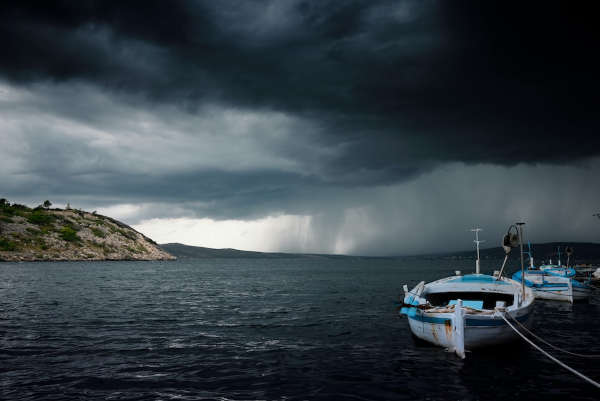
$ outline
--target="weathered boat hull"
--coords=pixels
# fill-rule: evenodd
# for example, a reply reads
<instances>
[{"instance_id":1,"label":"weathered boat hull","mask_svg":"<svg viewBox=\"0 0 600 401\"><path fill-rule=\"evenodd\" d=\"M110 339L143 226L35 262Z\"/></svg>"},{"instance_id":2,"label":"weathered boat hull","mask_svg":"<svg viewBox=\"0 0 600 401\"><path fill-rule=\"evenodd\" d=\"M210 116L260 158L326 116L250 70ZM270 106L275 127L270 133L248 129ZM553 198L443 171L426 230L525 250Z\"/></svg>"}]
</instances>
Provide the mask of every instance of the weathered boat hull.
<instances>
[{"instance_id":1,"label":"weathered boat hull","mask_svg":"<svg viewBox=\"0 0 600 401\"><path fill-rule=\"evenodd\" d=\"M525 297L523 297L521 284L507 278L498 278L486 275L476 274L470 275L444 278L428 284L421 282L410 291L405 285L404 306L399 313L407 316L411 333L421 340L456 351L457 355L464 358L464 350L496 345L512 341L516 338L515 331L505 322L504 317L513 318L525 325L529 325L533 311L534 296L529 288L525 288Z\"/></svg>"},{"instance_id":2,"label":"weathered boat hull","mask_svg":"<svg viewBox=\"0 0 600 401\"><path fill-rule=\"evenodd\" d=\"M587 300L591 297L592 293L592 288L588 286L585 288L573 287L573 300L576 301L583 301Z\"/></svg>"},{"instance_id":3,"label":"weathered boat hull","mask_svg":"<svg viewBox=\"0 0 600 401\"><path fill-rule=\"evenodd\" d=\"M538 299L552 300L556 301L569 302L573 302L571 291L569 291L568 286L564 288L548 288L532 289L534 296Z\"/></svg>"},{"instance_id":4,"label":"weathered boat hull","mask_svg":"<svg viewBox=\"0 0 600 401\"><path fill-rule=\"evenodd\" d=\"M466 349L473 349L505 343L516 339L517 335L506 323L500 315L473 315L468 313L465 315L464 344ZM453 313L429 314L416 310L414 314L408 316L409 324L411 331L417 338L442 347L452 348L456 341L452 327ZM533 303L528 306L509 315L526 326L530 325L532 315L531 311Z\"/></svg>"},{"instance_id":5,"label":"weathered boat hull","mask_svg":"<svg viewBox=\"0 0 600 401\"><path fill-rule=\"evenodd\" d=\"M572 295L570 290L567 286L563 288L554 289L550 288L544 289L532 289L535 297L539 299L553 300L557 301L570 302L584 301L590 298L592 292L591 288L582 288L572 287Z\"/></svg>"}]
</instances>

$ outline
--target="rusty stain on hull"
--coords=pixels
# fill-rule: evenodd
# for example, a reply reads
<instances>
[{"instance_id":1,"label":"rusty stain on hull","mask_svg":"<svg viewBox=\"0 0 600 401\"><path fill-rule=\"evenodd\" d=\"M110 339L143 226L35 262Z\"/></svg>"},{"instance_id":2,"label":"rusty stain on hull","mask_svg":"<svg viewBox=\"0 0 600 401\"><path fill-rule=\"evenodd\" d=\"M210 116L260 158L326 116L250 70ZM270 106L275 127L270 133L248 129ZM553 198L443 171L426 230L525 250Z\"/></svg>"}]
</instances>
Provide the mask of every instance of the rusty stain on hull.
<instances>
[{"instance_id":1,"label":"rusty stain on hull","mask_svg":"<svg viewBox=\"0 0 600 401\"><path fill-rule=\"evenodd\" d=\"M444 327L446 335L447 338L450 339L452 338L452 329L451 320L446 320L444 324Z\"/></svg>"}]
</instances>

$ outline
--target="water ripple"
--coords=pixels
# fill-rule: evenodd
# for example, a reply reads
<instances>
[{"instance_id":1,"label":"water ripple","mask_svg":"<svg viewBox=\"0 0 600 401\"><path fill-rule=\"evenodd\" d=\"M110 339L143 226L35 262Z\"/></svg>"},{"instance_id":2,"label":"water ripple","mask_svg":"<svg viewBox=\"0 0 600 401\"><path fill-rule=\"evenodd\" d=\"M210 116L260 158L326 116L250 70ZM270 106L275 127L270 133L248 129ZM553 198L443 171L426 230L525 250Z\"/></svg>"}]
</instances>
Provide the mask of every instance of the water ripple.
<instances>
[{"instance_id":1,"label":"water ripple","mask_svg":"<svg viewBox=\"0 0 600 401\"><path fill-rule=\"evenodd\" d=\"M398 316L396 308L402 285L437 278L456 270L469 270L458 262L343 259L337 260L276 260L243 259L162 262L58 263L0 263L0 398L14 400L148 400L212 400L299 399L338 400L546 398L593 399L593 390L520 342L470 354L464 361L441 349L415 342L409 333L406 321ZM600 353L598 341L600 304L597 292L588 304L537 303L533 329L554 344L579 352ZM560 356L567 363L600 380L600 364Z\"/></svg>"}]
</instances>

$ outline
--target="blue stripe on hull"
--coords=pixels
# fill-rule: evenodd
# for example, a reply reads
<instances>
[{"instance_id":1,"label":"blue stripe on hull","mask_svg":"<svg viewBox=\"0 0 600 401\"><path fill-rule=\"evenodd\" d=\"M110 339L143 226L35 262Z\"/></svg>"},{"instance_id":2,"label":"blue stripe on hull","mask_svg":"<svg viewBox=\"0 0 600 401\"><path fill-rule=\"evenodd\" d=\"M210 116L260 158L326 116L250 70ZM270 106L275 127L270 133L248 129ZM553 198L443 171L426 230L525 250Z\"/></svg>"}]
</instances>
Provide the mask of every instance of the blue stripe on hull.
<instances>
[{"instance_id":1,"label":"blue stripe on hull","mask_svg":"<svg viewBox=\"0 0 600 401\"><path fill-rule=\"evenodd\" d=\"M487 319L480 319L466 318L465 325L469 327L476 327L503 326L507 324L503 321L505 320ZM408 317L411 319L427 323L446 325L446 324L451 325L453 320L446 318L431 317L422 315L415 315L417 314ZM529 313L516 318L520 322L526 321L529 317Z\"/></svg>"}]
</instances>

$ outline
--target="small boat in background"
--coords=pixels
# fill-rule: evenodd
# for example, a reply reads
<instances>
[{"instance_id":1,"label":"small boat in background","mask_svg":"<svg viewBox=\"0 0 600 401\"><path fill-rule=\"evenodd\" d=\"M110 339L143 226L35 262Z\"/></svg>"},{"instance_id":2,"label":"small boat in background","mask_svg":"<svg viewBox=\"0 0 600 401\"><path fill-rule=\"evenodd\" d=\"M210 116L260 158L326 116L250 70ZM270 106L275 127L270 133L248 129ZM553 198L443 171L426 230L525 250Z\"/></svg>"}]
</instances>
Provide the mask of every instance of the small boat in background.
<instances>
[{"instance_id":1,"label":"small boat in background","mask_svg":"<svg viewBox=\"0 0 600 401\"><path fill-rule=\"evenodd\" d=\"M570 258L573 252L573 250L570 246L566 246L565 252L568 257L566 266L561 264L561 256L560 247L557 247L558 260L558 264L552 264L551 258L549 264L544 264L540 266L540 270L547 271L562 277L575 277L576 271L574 268L568 267Z\"/></svg>"},{"instance_id":2,"label":"small boat in background","mask_svg":"<svg viewBox=\"0 0 600 401\"><path fill-rule=\"evenodd\" d=\"M540 270L548 272L558 276L572 278L570 277L575 277L577 271L573 268L568 268L563 266L547 264L545 265L540 266Z\"/></svg>"},{"instance_id":3,"label":"small boat in background","mask_svg":"<svg viewBox=\"0 0 600 401\"><path fill-rule=\"evenodd\" d=\"M528 288L508 278L503 278L500 273L497 277L480 273L479 246L478 229L474 229L477 251L476 270L475 274L461 275L457 270L456 275L425 284L424 280L410 290L404 285L405 294L403 307L399 313L407 316L411 332L418 338L453 351L461 358L465 358L465 349L473 349L507 342L516 338L515 332L506 323L504 316L508 315L528 327L531 318L534 302L533 292ZM506 246L506 236L504 242L506 254L505 262L512 247L516 246L517 237L513 234L509 238L509 247Z\"/></svg>"},{"instance_id":4,"label":"small boat in background","mask_svg":"<svg viewBox=\"0 0 600 401\"><path fill-rule=\"evenodd\" d=\"M592 287L586 283L581 282L572 278L561 276L548 271L538 270L531 270L529 269L525 271L524 278L525 285L533 290L535 297L539 299L555 300L559 301L570 302L583 301L588 299L592 293ZM512 279L520 282L522 277L522 272L518 271L512 275Z\"/></svg>"},{"instance_id":5,"label":"small boat in background","mask_svg":"<svg viewBox=\"0 0 600 401\"><path fill-rule=\"evenodd\" d=\"M527 287L531 288L536 298L569 302L581 301L589 298L592 293L592 288L586 283L582 283L572 278L575 276L575 270L571 268L561 267L560 260L560 247L559 250L559 265L544 265L537 269L535 267L530 243L529 246L529 269L522 271L518 271L512 275L512 279L518 281L523 281Z\"/></svg>"}]
</instances>

